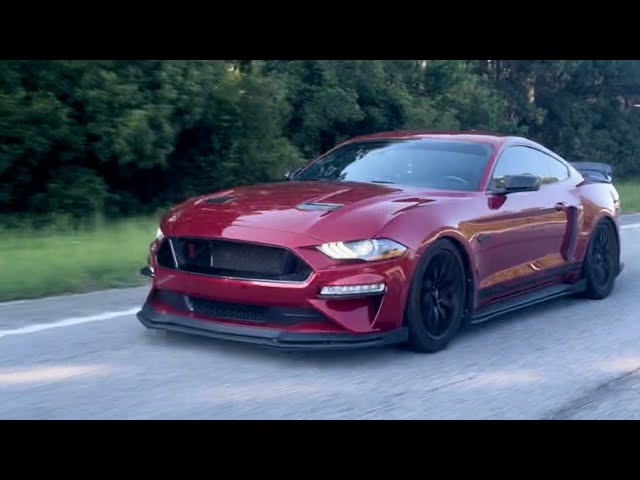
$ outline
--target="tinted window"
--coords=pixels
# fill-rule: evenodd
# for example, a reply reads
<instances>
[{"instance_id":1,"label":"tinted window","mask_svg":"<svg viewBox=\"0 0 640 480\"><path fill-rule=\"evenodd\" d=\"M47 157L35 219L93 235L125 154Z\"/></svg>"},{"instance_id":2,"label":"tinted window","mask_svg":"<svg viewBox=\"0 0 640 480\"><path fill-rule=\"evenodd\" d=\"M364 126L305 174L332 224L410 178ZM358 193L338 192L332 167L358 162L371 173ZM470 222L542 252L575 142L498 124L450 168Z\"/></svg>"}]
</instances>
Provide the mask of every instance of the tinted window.
<instances>
[{"instance_id":1,"label":"tinted window","mask_svg":"<svg viewBox=\"0 0 640 480\"><path fill-rule=\"evenodd\" d=\"M569 172L567 167L557 160L551 157L545 155L547 159L548 171L548 177L551 183L552 182L562 181L569 177Z\"/></svg>"},{"instance_id":2,"label":"tinted window","mask_svg":"<svg viewBox=\"0 0 640 480\"><path fill-rule=\"evenodd\" d=\"M512 147L501 154L494 171L491 184L492 188L500 188L504 186L504 177L508 175L532 175L540 177L543 184L554 183L568 178L569 174L568 169L561 163L555 159L535 149L527 147Z\"/></svg>"},{"instance_id":3,"label":"tinted window","mask_svg":"<svg viewBox=\"0 0 640 480\"><path fill-rule=\"evenodd\" d=\"M389 140L356 142L342 146L313 163L294 177L295 181L341 181L389 183L412 186L472 191L477 189L491 150L489 145L477 143L428 139L418 140Z\"/></svg>"}]
</instances>

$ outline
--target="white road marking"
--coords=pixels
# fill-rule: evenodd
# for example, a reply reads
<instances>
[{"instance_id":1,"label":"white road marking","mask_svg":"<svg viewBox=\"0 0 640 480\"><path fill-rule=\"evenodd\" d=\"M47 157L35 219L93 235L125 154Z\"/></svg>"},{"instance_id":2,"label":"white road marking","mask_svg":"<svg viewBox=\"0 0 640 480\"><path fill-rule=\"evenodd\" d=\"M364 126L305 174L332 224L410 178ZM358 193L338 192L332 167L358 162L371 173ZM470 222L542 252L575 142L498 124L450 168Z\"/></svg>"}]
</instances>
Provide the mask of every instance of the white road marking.
<instances>
[{"instance_id":1,"label":"white road marking","mask_svg":"<svg viewBox=\"0 0 640 480\"><path fill-rule=\"evenodd\" d=\"M45 330L93 322L107 320L120 317L132 315L136 314L141 309L138 307L127 310L114 312L108 312L90 316L70 318L55 322L49 323L31 325L16 329L10 330L0 330L0 338L5 336L14 335L20 335L39 332Z\"/></svg>"}]
</instances>

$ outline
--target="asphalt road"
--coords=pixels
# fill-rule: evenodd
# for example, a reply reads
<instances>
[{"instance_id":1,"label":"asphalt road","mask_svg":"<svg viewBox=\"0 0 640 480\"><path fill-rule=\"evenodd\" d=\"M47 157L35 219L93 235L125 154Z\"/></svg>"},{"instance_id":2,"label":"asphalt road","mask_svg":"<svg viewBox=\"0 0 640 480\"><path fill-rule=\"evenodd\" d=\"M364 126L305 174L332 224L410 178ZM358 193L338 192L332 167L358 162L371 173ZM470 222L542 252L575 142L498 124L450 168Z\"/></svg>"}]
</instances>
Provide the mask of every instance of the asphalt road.
<instances>
[{"instance_id":1,"label":"asphalt road","mask_svg":"<svg viewBox=\"0 0 640 480\"><path fill-rule=\"evenodd\" d=\"M0 419L449 419L640 419L640 225L633 225L640 217L629 218L623 232L623 261L627 264L611 297L603 301L564 299L532 308L465 330L446 350L434 355L421 355L395 348L339 353L286 353L177 334L166 335L145 330L134 316L145 296L146 287L0 304Z\"/></svg>"}]
</instances>

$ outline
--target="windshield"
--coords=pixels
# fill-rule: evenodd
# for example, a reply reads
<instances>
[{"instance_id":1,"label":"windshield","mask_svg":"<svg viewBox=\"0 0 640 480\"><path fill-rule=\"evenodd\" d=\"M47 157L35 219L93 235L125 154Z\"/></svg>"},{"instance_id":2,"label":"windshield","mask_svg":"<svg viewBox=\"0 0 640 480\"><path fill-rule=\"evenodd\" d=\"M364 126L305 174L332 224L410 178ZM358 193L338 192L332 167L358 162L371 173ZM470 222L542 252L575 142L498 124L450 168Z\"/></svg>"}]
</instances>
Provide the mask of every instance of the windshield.
<instances>
[{"instance_id":1,"label":"windshield","mask_svg":"<svg viewBox=\"0 0 640 480\"><path fill-rule=\"evenodd\" d=\"M341 181L385 183L419 187L472 191L478 188L486 163L491 152L491 145L471 142L429 139L417 140L386 140L364 141L347 144L329 153L294 176L294 181Z\"/></svg>"}]
</instances>

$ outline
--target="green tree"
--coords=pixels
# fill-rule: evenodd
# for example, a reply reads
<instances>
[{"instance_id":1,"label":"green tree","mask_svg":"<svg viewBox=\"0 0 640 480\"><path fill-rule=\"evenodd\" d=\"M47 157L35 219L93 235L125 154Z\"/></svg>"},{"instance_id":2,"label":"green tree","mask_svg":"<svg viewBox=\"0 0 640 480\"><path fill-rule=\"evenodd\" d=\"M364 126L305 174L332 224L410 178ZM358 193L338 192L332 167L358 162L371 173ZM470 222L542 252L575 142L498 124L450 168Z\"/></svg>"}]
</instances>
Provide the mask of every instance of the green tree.
<instances>
[{"instance_id":1,"label":"green tree","mask_svg":"<svg viewBox=\"0 0 640 480\"><path fill-rule=\"evenodd\" d=\"M618 177L640 175L640 109L633 106L640 103L640 61L569 60L330 60L128 61L0 61L0 213L66 213L78 218L96 213L119 215L149 211L189 196L235 185L280 180L283 172L355 135L399 129L436 129L483 130L530 136L569 159L611 162Z\"/></svg>"}]
</instances>

